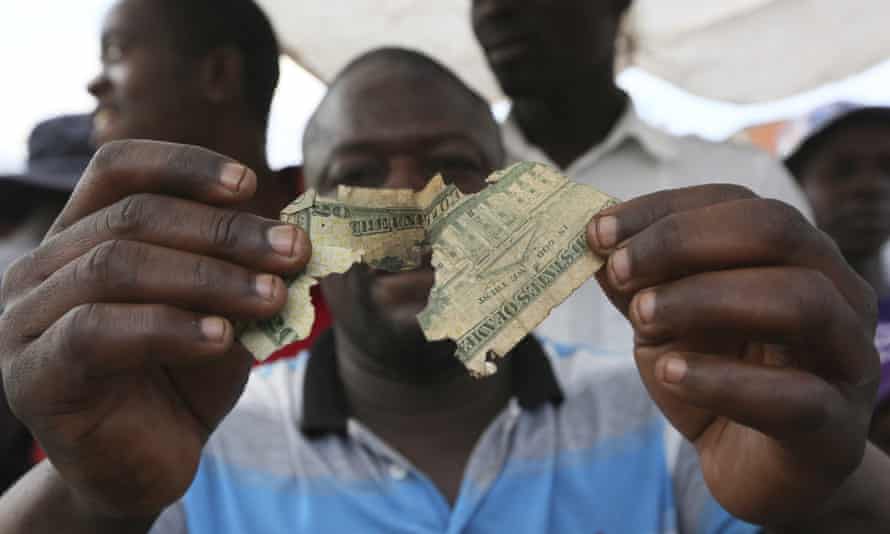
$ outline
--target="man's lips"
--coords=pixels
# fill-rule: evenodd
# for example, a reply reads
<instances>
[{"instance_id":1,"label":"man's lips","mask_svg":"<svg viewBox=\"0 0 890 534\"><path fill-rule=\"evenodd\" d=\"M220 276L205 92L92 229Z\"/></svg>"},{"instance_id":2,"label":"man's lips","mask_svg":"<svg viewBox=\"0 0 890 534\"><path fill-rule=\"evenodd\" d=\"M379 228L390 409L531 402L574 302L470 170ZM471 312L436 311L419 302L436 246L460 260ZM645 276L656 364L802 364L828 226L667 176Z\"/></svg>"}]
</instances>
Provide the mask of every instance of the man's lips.
<instances>
[{"instance_id":1,"label":"man's lips","mask_svg":"<svg viewBox=\"0 0 890 534\"><path fill-rule=\"evenodd\" d=\"M435 273L431 267L423 267L414 270L395 273L375 270L373 274L372 291L379 304L386 305L396 305L410 303L426 303L430 292L435 282Z\"/></svg>"},{"instance_id":2,"label":"man's lips","mask_svg":"<svg viewBox=\"0 0 890 534\"><path fill-rule=\"evenodd\" d=\"M500 63L513 60L526 54L529 49L528 43L520 40L505 43L488 49L488 56L491 62L496 63Z\"/></svg>"},{"instance_id":3,"label":"man's lips","mask_svg":"<svg viewBox=\"0 0 890 534\"><path fill-rule=\"evenodd\" d=\"M530 47L530 39L528 35L521 33L503 33L484 41L483 45L490 59L494 61L498 61L507 60L521 54L525 53Z\"/></svg>"},{"instance_id":4,"label":"man's lips","mask_svg":"<svg viewBox=\"0 0 890 534\"><path fill-rule=\"evenodd\" d=\"M107 130L113 123L116 112L108 106L101 106L95 112L93 118L93 126L96 131L101 132Z\"/></svg>"}]
</instances>

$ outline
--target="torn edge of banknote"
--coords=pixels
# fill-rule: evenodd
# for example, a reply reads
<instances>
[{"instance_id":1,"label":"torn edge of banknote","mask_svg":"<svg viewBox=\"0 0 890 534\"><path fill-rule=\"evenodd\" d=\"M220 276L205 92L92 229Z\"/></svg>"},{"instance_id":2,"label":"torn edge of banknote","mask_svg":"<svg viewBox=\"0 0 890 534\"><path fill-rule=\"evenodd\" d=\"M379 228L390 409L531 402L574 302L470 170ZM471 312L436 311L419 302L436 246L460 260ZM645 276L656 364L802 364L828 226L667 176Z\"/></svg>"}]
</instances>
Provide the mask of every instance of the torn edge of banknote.
<instances>
[{"instance_id":1,"label":"torn edge of banknote","mask_svg":"<svg viewBox=\"0 0 890 534\"><path fill-rule=\"evenodd\" d=\"M420 268L427 243L427 229L464 197L454 185L446 185L441 176L435 176L423 190L339 187L336 198L330 199L318 195L310 189L282 211L281 221L301 227L308 234L312 249L312 255L304 271L286 282L288 286L288 299L283 310L271 319L249 323L239 335L240 342L261 362L280 348L309 336L315 319L315 311L311 301L310 290L319 279L331 274L344 273L357 263L365 263L373 268L396 272Z\"/></svg>"},{"instance_id":2,"label":"torn edge of banknote","mask_svg":"<svg viewBox=\"0 0 890 534\"><path fill-rule=\"evenodd\" d=\"M436 176L423 191L350 188L341 187L335 200L320 198L311 190L282 211L282 220L302 227L309 235L314 252L305 272L290 281L288 304L278 317L251 325L239 339L260 360L284 345L308 337L315 317L308 292L321 276L344 272L359 261L390 272L418 268L424 246L432 245L435 282L426 308L417 316L427 340L453 339L457 346L456 355L473 376L486 376L496 371L496 360L506 354L557 306L598 270L604 262L590 251L586 239L586 226L595 214L618 201L588 186L574 183L549 167L535 163L519 163L488 178L488 187L474 195L466 195Z\"/></svg>"}]
</instances>

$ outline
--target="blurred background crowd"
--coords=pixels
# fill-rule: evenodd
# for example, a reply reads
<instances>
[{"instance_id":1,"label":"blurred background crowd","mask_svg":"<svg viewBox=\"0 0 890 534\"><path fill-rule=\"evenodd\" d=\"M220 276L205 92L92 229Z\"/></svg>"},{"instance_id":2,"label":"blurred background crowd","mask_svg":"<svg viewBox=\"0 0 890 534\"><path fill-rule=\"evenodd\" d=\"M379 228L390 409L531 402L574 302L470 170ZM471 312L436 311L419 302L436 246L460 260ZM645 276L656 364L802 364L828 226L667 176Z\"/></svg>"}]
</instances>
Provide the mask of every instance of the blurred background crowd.
<instances>
[{"instance_id":1,"label":"blurred background crowd","mask_svg":"<svg viewBox=\"0 0 890 534\"><path fill-rule=\"evenodd\" d=\"M660 189L712 182L734 182L796 206L835 241L848 262L877 290L882 317L875 340L883 357L890 354L890 254L884 249L890 233L890 40L881 26L890 10L881 0L841 6L837 2L781 0L573 2L489 3L456 0L433 3L407 0L260 1L277 32L282 53L255 28L263 21L242 20L237 38L227 38L205 2L156 0L12 2L0 23L6 77L0 102L4 119L0 132L0 271L37 245L68 198L99 143L137 137L202 145L240 160L293 196L303 190L301 140L307 120L325 93L325 84L354 56L377 46L395 45L424 51L442 62L488 99L500 121L508 160L545 160L571 176L624 200ZM587 285L545 322L539 332L557 342L582 343L610 350L627 349L632 341L629 328L592 285ZM0 487L12 482L40 453L11 415L0 415ZM885 365L872 439L890 448L890 409L881 410L890 395L890 369ZM219 44L235 48L236 56L219 55L220 72L193 71L188 59L212 52ZM149 30L159 4L176 4L161 27L183 25L170 43ZM320 329L327 325L324 304L316 294ZM226 77L238 71L238 92ZM292 346L279 357L291 356L300 348ZM523 19L510 9L532 12Z\"/></svg>"}]
</instances>

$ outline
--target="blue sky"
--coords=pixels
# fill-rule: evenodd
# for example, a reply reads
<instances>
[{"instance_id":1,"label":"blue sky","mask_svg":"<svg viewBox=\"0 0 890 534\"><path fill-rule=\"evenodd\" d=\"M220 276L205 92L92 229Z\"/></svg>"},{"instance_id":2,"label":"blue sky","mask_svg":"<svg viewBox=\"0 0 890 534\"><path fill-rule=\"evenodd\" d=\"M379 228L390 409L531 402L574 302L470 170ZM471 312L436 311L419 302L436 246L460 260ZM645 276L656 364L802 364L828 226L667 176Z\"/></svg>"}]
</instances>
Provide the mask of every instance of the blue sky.
<instances>
[{"instance_id":1,"label":"blue sky","mask_svg":"<svg viewBox=\"0 0 890 534\"><path fill-rule=\"evenodd\" d=\"M58 114L90 111L94 104L84 87L99 68L98 36L102 17L114 0L3 0L4 17L0 17L0 57L4 69L0 102L0 172L15 172L23 169L26 152L26 138L32 126L38 121ZM698 98L670 86L638 70L626 71L618 80L632 95L643 116L668 130L683 134L692 133L715 139L726 138L745 126L802 113L819 104L837 100L848 100L890 104L890 60L865 73L807 94L778 102L751 106L737 106ZM300 161L300 141L305 121L323 94L323 85L288 60L283 60L281 83L273 105L269 139L269 157L274 168Z\"/></svg>"}]
</instances>

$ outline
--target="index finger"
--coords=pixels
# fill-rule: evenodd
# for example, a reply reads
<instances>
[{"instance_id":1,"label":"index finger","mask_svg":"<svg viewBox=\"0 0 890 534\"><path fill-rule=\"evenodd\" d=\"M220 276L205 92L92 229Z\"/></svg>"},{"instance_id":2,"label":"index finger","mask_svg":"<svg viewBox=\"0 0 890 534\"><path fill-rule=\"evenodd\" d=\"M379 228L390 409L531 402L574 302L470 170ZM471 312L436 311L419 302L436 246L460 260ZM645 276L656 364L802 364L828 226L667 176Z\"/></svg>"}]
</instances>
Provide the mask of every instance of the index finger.
<instances>
[{"instance_id":1,"label":"index finger","mask_svg":"<svg viewBox=\"0 0 890 534\"><path fill-rule=\"evenodd\" d=\"M661 191L641 196L618 204L596 214L588 227L588 242L594 251L606 255L622 242L663 218L673 214L701 208L712 205L736 200L756 198L755 194L745 187L728 184L709 184L705 185Z\"/></svg>"},{"instance_id":2,"label":"index finger","mask_svg":"<svg viewBox=\"0 0 890 534\"><path fill-rule=\"evenodd\" d=\"M595 217L588 227L588 242L595 252L608 255L620 246L632 257L631 263L640 267L644 275L633 279L623 287L614 286L604 272L599 278L607 291L614 289L613 300L627 304L635 291L699 272L755 265L789 265L812 268L827 276L837 287L860 316L864 329L873 331L876 317L876 300L870 286L850 268L831 239L810 224L797 210L778 201L761 199L742 186L714 184L658 192L640 197L605 210Z\"/></svg>"},{"instance_id":3,"label":"index finger","mask_svg":"<svg viewBox=\"0 0 890 534\"><path fill-rule=\"evenodd\" d=\"M90 214L135 193L164 194L215 205L226 205L247 200L254 194L257 185L255 173L245 166L221 154L196 146L145 140L124 140L105 144L95 154L67 204L47 234L48 238Z\"/></svg>"}]
</instances>

